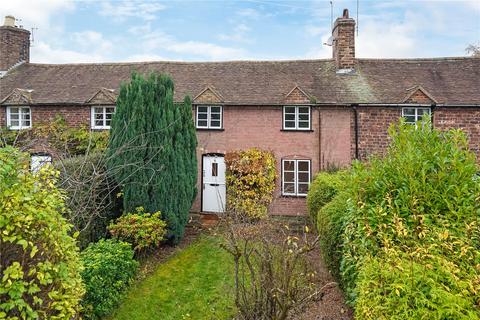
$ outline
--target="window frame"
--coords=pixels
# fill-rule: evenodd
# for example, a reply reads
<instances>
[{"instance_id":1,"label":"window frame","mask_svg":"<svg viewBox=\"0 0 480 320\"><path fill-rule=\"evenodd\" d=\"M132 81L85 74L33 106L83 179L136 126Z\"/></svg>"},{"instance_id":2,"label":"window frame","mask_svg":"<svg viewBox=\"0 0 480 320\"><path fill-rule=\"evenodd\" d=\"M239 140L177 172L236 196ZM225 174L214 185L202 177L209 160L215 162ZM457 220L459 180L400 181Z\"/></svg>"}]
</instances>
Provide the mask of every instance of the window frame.
<instances>
[{"instance_id":1,"label":"window frame","mask_svg":"<svg viewBox=\"0 0 480 320\"><path fill-rule=\"evenodd\" d=\"M32 110L30 106L20 105L22 106L7 106L6 109L6 116L7 128L10 130L19 130L28 129L32 128ZM18 120L19 124L18 126L12 126L11 124L12 120L11 117L12 113L10 109L15 108L19 109L18 116L19 114L19 116ZM22 117L23 113L22 109L24 109L26 108L28 109L29 119L29 125L25 127L22 123Z\"/></svg>"},{"instance_id":2,"label":"window frame","mask_svg":"<svg viewBox=\"0 0 480 320\"><path fill-rule=\"evenodd\" d=\"M282 117L282 129L288 131L311 131L311 123L312 115L311 117L312 111L312 109L310 105L285 105L283 106ZM299 116L299 109L304 107L308 108L308 126L309 127L305 128L299 126L300 121ZM285 121L293 121L291 120L286 120L285 118L286 112L286 108L295 108L295 115L294 119L295 127L286 127L285 123L287 122ZM306 120L302 120L303 123Z\"/></svg>"},{"instance_id":3,"label":"window frame","mask_svg":"<svg viewBox=\"0 0 480 320\"><path fill-rule=\"evenodd\" d=\"M414 125L419 121L421 121L424 114L424 112L420 117L418 113L419 109L428 110L428 114L429 114L431 118L432 112L432 108L430 107L417 107L411 106L413 107L402 107L401 115L405 120L405 124ZM414 109L415 111L414 118L415 116L415 120L413 123L406 120L406 116L412 116L412 115L406 115L405 114L405 110L407 109Z\"/></svg>"},{"instance_id":4,"label":"window frame","mask_svg":"<svg viewBox=\"0 0 480 320\"><path fill-rule=\"evenodd\" d=\"M114 110L112 114L112 118L116 110L116 105L94 105L92 106L91 107L91 129L96 130L109 130L111 129L111 125L106 125L107 118L106 117L107 114L106 109L109 108L113 108ZM102 113L103 117L102 119L103 125L96 125L96 121L95 114L96 116L95 109L97 108L102 108L103 112Z\"/></svg>"},{"instance_id":5,"label":"window frame","mask_svg":"<svg viewBox=\"0 0 480 320\"><path fill-rule=\"evenodd\" d=\"M195 114L195 125L196 129L211 130L222 130L223 128L223 105L215 105L211 104L213 105L196 105L195 108L196 109ZM218 107L220 110L219 126L212 126L211 122L212 122L211 116L212 112L212 107ZM202 107L207 108L207 120L206 118L207 125L205 126L200 126L199 123L199 108L201 108ZM206 119L202 119L203 122ZM217 119L216 119L212 121L217 121Z\"/></svg>"},{"instance_id":6,"label":"window frame","mask_svg":"<svg viewBox=\"0 0 480 320\"><path fill-rule=\"evenodd\" d=\"M53 162L53 160L52 155L45 153L35 153L30 155L30 170L32 173L36 173L39 172L42 167L48 164L52 164ZM38 165L36 166L34 166L34 157L37 158L43 158L43 161L38 161Z\"/></svg>"},{"instance_id":7,"label":"window frame","mask_svg":"<svg viewBox=\"0 0 480 320\"><path fill-rule=\"evenodd\" d=\"M287 196L306 197L308 193L308 189L311 182L312 173L311 160L309 159L282 159L281 172L282 181L281 182L281 188L282 196ZM308 182L307 193L299 193L299 184L306 184L303 182L299 182L298 175L299 177L298 162L304 162L308 163ZM291 192L285 192L285 177L284 179L285 171L285 162L294 162L294 179L293 183L294 185L294 189L293 193ZM303 174L306 171L302 171ZM291 181L287 183L292 183Z\"/></svg>"}]
</instances>

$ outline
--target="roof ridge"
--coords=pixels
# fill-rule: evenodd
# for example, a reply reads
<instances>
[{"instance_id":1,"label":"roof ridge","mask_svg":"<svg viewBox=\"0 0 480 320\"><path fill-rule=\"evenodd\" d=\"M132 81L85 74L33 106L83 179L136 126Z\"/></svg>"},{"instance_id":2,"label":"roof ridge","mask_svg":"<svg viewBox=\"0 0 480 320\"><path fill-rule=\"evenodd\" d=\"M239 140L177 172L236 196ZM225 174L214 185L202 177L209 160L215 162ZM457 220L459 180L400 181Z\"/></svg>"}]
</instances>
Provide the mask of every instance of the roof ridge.
<instances>
[{"instance_id":1,"label":"roof ridge","mask_svg":"<svg viewBox=\"0 0 480 320\"><path fill-rule=\"evenodd\" d=\"M421 62L430 61L446 61L451 60L455 61L460 60L474 60L478 59L480 61L480 57L466 56L459 56L455 57L439 57L417 58L356 58L356 60L362 61L383 62L381 61L394 62L402 61L407 62L418 62L423 61Z\"/></svg>"},{"instance_id":2,"label":"roof ridge","mask_svg":"<svg viewBox=\"0 0 480 320\"><path fill-rule=\"evenodd\" d=\"M140 65L157 64L161 63L166 64L177 64L181 65L198 64L228 64L251 63L279 63L298 62L302 63L313 62L333 61L333 59L287 59L283 60L236 60L214 61L183 61L167 60L147 61L125 62L116 62L80 63L28 63L28 65L37 66L102 66L106 66L110 65L114 66L123 65Z\"/></svg>"}]
</instances>

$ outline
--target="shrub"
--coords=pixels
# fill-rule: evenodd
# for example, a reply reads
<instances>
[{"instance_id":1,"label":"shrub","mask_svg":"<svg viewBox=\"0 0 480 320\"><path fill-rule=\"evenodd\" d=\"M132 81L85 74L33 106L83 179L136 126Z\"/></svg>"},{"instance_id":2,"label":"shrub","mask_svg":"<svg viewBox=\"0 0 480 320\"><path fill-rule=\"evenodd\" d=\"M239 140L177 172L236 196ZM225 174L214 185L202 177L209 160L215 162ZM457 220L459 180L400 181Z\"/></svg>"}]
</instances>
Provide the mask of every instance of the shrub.
<instances>
[{"instance_id":1,"label":"shrub","mask_svg":"<svg viewBox=\"0 0 480 320\"><path fill-rule=\"evenodd\" d=\"M161 218L161 213L157 212L152 214L148 213L144 213L144 209L140 207L135 211L138 213L129 213L122 216L115 221L115 223L110 224L108 228L113 237L131 244L134 246L134 250L138 252L149 248L158 247L166 234L166 223Z\"/></svg>"},{"instance_id":2,"label":"shrub","mask_svg":"<svg viewBox=\"0 0 480 320\"><path fill-rule=\"evenodd\" d=\"M107 227L111 220L120 216L121 212L121 202L117 195L119 188L105 166L105 156L100 153L94 153L83 156L79 156L63 159L58 159L55 163L55 167L60 171L59 186L66 191L66 206L70 209L64 214L67 218L74 226L74 230L79 232L79 245L81 249L85 248L90 242L95 242L108 235Z\"/></svg>"},{"instance_id":3,"label":"shrub","mask_svg":"<svg viewBox=\"0 0 480 320\"><path fill-rule=\"evenodd\" d=\"M345 178L345 172L339 171L341 172L328 173L330 172L322 172L318 173L313 181L310 186L307 198L307 206L310 218L313 225L317 225L316 222L317 216L320 209L334 198L334 197L342 188L342 184Z\"/></svg>"},{"instance_id":4,"label":"shrub","mask_svg":"<svg viewBox=\"0 0 480 320\"><path fill-rule=\"evenodd\" d=\"M71 227L62 216L65 209L63 193L55 186L57 174L50 166L43 167L38 173L32 174L29 169L29 156L11 147L0 148L0 308L0 318L5 319L72 319L78 315L79 303L84 292L80 274L81 266L75 240L70 234Z\"/></svg>"},{"instance_id":5,"label":"shrub","mask_svg":"<svg viewBox=\"0 0 480 320\"><path fill-rule=\"evenodd\" d=\"M339 273L342 254L342 238L344 231L343 219L348 209L348 193L341 192L334 197L331 201L327 203L319 209L317 217L317 228L319 236L319 242L324 260L326 262L327 266L336 279L341 281L340 275Z\"/></svg>"},{"instance_id":6,"label":"shrub","mask_svg":"<svg viewBox=\"0 0 480 320\"><path fill-rule=\"evenodd\" d=\"M63 117L57 115L53 121L46 123L40 123L36 124L30 129L17 131L9 130L6 128L0 128L0 146L14 146L23 150L26 150L40 143L47 143L57 157L66 157L86 154L92 152L103 152L107 146L109 135L109 131L91 131L88 125L77 127L70 127L65 121Z\"/></svg>"},{"instance_id":7,"label":"shrub","mask_svg":"<svg viewBox=\"0 0 480 320\"><path fill-rule=\"evenodd\" d=\"M254 224L236 224L229 220L225 220L228 224L223 247L231 254L234 261L235 301L239 314L237 319L250 320L267 320L272 319L285 320L295 311L300 310L308 304L322 295L325 288L333 284L318 289L315 283L315 271L307 259L307 254L315 248L318 238L308 237L305 233L302 238L297 234L291 233L287 227L274 222L264 219ZM308 227L304 230L308 232Z\"/></svg>"},{"instance_id":8,"label":"shrub","mask_svg":"<svg viewBox=\"0 0 480 320\"><path fill-rule=\"evenodd\" d=\"M423 314L433 319L480 318L479 298L480 232L480 188L473 178L477 169L474 154L468 151L467 137L457 129L444 132L432 129L430 123L426 122L416 127L400 124L391 128L389 132L392 142L384 159L373 159L367 164L355 164L348 184L352 203L342 220L343 230L343 254L341 262L341 274L350 302L357 302L356 315L358 319L377 319L422 318Z\"/></svg>"},{"instance_id":9,"label":"shrub","mask_svg":"<svg viewBox=\"0 0 480 320\"><path fill-rule=\"evenodd\" d=\"M138 268L138 263L133 257L134 253L130 244L111 239L107 240L102 239L96 243L92 243L81 253L81 257L84 267L82 275L86 288L86 293L82 303L86 317L92 319L97 319L109 314L115 307L124 294L125 290L134 277Z\"/></svg>"},{"instance_id":10,"label":"shrub","mask_svg":"<svg viewBox=\"0 0 480 320\"><path fill-rule=\"evenodd\" d=\"M225 157L226 167L227 210L249 218L257 219L266 217L268 214L268 208L273 198L273 194L275 187L276 172L274 155L270 152L260 150L256 148L252 148L244 151L235 151L227 153Z\"/></svg>"}]
</instances>

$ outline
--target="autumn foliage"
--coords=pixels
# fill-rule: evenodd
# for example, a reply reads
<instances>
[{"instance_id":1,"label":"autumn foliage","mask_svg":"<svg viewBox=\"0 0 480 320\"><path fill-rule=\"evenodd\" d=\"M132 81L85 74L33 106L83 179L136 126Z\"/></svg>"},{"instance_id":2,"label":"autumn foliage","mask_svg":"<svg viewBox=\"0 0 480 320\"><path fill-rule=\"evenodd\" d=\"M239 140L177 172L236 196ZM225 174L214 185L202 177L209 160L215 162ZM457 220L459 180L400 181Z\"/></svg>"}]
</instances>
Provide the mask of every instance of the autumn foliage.
<instances>
[{"instance_id":1,"label":"autumn foliage","mask_svg":"<svg viewBox=\"0 0 480 320\"><path fill-rule=\"evenodd\" d=\"M252 148L244 151L235 151L227 153L225 158L227 169L226 177L227 191L227 210L250 218L257 219L267 216L268 212L268 207L273 199L273 193L275 189L276 170L275 169L275 159L272 153L255 148Z\"/></svg>"}]
</instances>

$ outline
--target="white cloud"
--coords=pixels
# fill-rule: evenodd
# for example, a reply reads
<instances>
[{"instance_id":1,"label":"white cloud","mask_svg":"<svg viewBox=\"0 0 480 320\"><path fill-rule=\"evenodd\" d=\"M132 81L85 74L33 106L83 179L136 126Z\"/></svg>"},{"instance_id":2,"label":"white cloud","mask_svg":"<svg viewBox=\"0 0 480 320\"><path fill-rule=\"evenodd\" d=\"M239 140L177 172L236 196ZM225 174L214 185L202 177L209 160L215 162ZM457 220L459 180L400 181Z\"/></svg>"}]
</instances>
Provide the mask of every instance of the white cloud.
<instances>
[{"instance_id":1,"label":"white cloud","mask_svg":"<svg viewBox=\"0 0 480 320\"><path fill-rule=\"evenodd\" d=\"M32 55L31 60L37 63L65 63L88 62L104 62L107 58L99 52L90 52L84 53L72 50L64 49L56 47L54 48L49 45L49 44L42 41L36 42L35 50L32 50Z\"/></svg>"},{"instance_id":2,"label":"white cloud","mask_svg":"<svg viewBox=\"0 0 480 320\"><path fill-rule=\"evenodd\" d=\"M75 5L73 1L57 0L20 0L10 1L2 1L0 8L0 17L2 20L5 15L12 15L21 20L16 24L23 25L27 28L33 27L46 28L50 25L52 15L65 11L69 11L74 9ZM3 24L3 19L0 23Z\"/></svg>"},{"instance_id":3,"label":"white cloud","mask_svg":"<svg viewBox=\"0 0 480 320\"><path fill-rule=\"evenodd\" d=\"M225 41L242 42L252 42L252 38L248 36L248 32L252 29L246 25L242 23L235 26L233 32L230 34L220 34L218 35L218 39Z\"/></svg>"},{"instance_id":4,"label":"white cloud","mask_svg":"<svg viewBox=\"0 0 480 320\"><path fill-rule=\"evenodd\" d=\"M102 34L98 32L89 30L89 31L76 32L72 34L72 39L76 45L76 47L82 50L82 51L107 52L111 51L113 48L113 44L109 41L103 38Z\"/></svg>"},{"instance_id":5,"label":"white cloud","mask_svg":"<svg viewBox=\"0 0 480 320\"><path fill-rule=\"evenodd\" d=\"M393 58L414 57L420 54L417 49L417 30L415 22L412 20L396 23L386 23L386 21L375 19L368 20L364 18L359 35L356 39L356 56L367 58Z\"/></svg>"},{"instance_id":6,"label":"white cloud","mask_svg":"<svg viewBox=\"0 0 480 320\"><path fill-rule=\"evenodd\" d=\"M166 9L166 6L160 3L156 2L147 2L128 0L122 1L115 1L111 2L109 1L101 2L101 6L100 15L108 17L112 17L118 21L123 21L128 18L139 18L147 21L156 19L155 14L158 12Z\"/></svg>"},{"instance_id":7,"label":"white cloud","mask_svg":"<svg viewBox=\"0 0 480 320\"><path fill-rule=\"evenodd\" d=\"M185 41L181 41L170 35L160 30L148 32L139 38L139 45L145 52L141 54L163 51L174 53L183 54L189 56L195 56L202 59L213 60L220 60L243 59L246 53L243 49L223 46L208 42L196 41L191 40Z\"/></svg>"}]
</instances>

